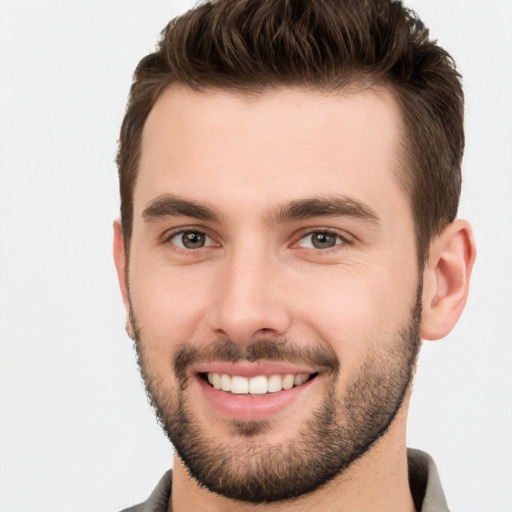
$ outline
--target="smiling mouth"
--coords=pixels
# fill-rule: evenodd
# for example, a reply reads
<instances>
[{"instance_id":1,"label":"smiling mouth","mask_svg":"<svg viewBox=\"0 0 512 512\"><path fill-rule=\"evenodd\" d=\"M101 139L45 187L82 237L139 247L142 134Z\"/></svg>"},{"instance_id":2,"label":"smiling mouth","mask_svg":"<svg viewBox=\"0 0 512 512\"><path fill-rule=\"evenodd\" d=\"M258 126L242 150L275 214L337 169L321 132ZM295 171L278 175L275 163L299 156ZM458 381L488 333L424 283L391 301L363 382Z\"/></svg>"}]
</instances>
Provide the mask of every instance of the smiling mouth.
<instances>
[{"instance_id":1,"label":"smiling mouth","mask_svg":"<svg viewBox=\"0 0 512 512\"><path fill-rule=\"evenodd\" d=\"M237 375L232 375L208 372L199 374L202 379L215 389L238 395L263 395L278 392L300 386L306 382L316 377L318 373L287 374L261 375L250 378Z\"/></svg>"}]
</instances>

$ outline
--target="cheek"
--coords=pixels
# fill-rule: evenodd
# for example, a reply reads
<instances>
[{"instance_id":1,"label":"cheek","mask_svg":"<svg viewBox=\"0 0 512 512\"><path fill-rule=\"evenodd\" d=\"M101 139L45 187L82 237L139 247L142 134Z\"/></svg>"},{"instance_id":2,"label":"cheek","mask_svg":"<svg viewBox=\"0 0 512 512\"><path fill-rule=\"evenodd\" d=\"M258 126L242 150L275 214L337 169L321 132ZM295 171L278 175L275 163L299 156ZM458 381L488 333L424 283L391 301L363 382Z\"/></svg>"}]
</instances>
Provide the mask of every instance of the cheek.
<instances>
[{"instance_id":1,"label":"cheek","mask_svg":"<svg viewBox=\"0 0 512 512\"><path fill-rule=\"evenodd\" d=\"M302 307L301 320L309 332L314 333L331 346L338 356L342 367L349 368L358 367L372 353L392 343L395 335L407 320L415 297L416 283L413 272L397 282L397 274L383 270L381 266L378 273L367 267L364 273L356 272L333 272L329 279L319 281L311 280L307 290L302 291L296 303L307 304L307 308Z\"/></svg>"},{"instance_id":2,"label":"cheek","mask_svg":"<svg viewBox=\"0 0 512 512\"><path fill-rule=\"evenodd\" d=\"M130 280L130 293L133 309L139 326L142 330L143 341L150 346L151 350L160 353L167 353L183 342L194 339L196 328L203 314L207 284L201 277L196 275L192 276L185 270L181 269L177 271L171 267L157 266L147 269L143 269L139 266L137 272L132 272Z\"/></svg>"}]
</instances>

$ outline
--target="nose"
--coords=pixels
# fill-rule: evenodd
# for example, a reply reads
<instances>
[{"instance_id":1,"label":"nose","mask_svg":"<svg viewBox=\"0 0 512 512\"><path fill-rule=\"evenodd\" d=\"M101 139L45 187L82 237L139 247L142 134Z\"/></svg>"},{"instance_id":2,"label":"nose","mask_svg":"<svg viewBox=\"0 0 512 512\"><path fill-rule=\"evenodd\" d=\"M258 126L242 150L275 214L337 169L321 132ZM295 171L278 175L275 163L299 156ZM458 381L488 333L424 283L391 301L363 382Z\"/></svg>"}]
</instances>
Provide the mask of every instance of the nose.
<instances>
[{"instance_id":1,"label":"nose","mask_svg":"<svg viewBox=\"0 0 512 512\"><path fill-rule=\"evenodd\" d=\"M260 251L249 250L231 253L222 263L222 268L215 283L216 291L213 295L214 300L209 309L209 328L218 336L227 338L236 343L245 344L263 337L280 337L285 335L292 323L292 313L290 305L290 297L286 295L286 285L282 267L278 258Z\"/></svg>"}]
</instances>

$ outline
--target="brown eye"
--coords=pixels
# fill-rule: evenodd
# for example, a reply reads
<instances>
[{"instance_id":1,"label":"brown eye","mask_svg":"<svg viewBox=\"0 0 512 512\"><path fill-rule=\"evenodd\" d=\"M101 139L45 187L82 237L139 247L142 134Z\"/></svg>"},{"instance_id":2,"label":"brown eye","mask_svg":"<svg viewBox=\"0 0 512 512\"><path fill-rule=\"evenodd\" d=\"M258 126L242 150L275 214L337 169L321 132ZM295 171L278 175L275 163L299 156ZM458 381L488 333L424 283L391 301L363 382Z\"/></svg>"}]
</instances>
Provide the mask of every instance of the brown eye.
<instances>
[{"instance_id":1,"label":"brown eye","mask_svg":"<svg viewBox=\"0 0 512 512\"><path fill-rule=\"evenodd\" d=\"M342 238L337 233L320 231L316 232L310 233L300 239L299 244L300 246L305 248L320 249L327 249L335 247L336 245L340 245L344 242Z\"/></svg>"},{"instance_id":2,"label":"brown eye","mask_svg":"<svg viewBox=\"0 0 512 512\"><path fill-rule=\"evenodd\" d=\"M186 231L174 234L169 240L171 243L179 247L192 250L195 249L199 249L204 247L214 245L210 237L204 233L197 231Z\"/></svg>"}]
</instances>

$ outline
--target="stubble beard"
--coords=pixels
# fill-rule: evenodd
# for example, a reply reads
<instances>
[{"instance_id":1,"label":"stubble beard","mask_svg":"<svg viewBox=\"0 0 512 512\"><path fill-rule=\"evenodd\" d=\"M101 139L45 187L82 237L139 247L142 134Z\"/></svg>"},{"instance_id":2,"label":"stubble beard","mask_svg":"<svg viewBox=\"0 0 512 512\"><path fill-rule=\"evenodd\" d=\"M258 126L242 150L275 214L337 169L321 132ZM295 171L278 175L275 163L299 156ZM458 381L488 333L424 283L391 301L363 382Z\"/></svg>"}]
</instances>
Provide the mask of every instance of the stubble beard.
<instances>
[{"instance_id":1,"label":"stubble beard","mask_svg":"<svg viewBox=\"0 0 512 512\"><path fill-rule=\"evenodd\" d=\"M350 465L364 454L387 432L402 404L411 384L421 343L420 334L421 310L421 287L419 285L415 304L405 325L397 330L391 342L383 343L362 365L360 371L341 394L337 389L340 364L334 353L322 347L303 349L285 340L264 340L245 347L226 340L210 346L203 355L198 349L186 344L175 354L172 362L179 385L170 389L156 373L145 356L144 346L151 340L144 340L132 308L132 327L139 366L150 401L164 430L189 473L200 485L224 497L251 503L268 503L292 499L314 491L344 472ZM207 434L208 426L199 422L190 402L186 369L204 355L211 357L222 355L223 360L276 360L289 361L292 352L293 359L311 363L311 358L324 361L324 367L331 369L323 374L325 384L322 402L315 408L299 430L286 444L272 444L271 421L231 421L227 426L232 435L220 441Z\"/></svg>"}]
</instances>

